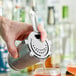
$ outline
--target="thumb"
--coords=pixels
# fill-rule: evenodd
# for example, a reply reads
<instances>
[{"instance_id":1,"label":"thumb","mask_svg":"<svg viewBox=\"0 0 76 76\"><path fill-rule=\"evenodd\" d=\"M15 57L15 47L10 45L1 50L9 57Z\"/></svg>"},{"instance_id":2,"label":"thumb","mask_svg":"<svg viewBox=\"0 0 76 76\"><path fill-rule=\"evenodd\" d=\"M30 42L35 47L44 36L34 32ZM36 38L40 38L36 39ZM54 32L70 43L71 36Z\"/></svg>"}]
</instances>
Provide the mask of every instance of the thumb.
<instances>
[{"instance_id":1,"label":"thumb","mask_svg":"<svg viewBox=\"0 0 76 76\"><path fill-rule=\"evenodd\" d=\"M47 34L42 25L38 25L38 31L40 32L41 36L41 41L45 41L46 37L47 39Z\"/></svg>"},{"instance_id":2,"label":"thumb","mask_svg":"<svg viewBox=\"0 0 76 76\"><path fill-rule=\"evenodd\" d=\"M9 40L7 43L7 47L9 52L13 58L18 58L18 54L17 49L15 45L15 42L13 40Z\"/></svg>"}]
</instances>

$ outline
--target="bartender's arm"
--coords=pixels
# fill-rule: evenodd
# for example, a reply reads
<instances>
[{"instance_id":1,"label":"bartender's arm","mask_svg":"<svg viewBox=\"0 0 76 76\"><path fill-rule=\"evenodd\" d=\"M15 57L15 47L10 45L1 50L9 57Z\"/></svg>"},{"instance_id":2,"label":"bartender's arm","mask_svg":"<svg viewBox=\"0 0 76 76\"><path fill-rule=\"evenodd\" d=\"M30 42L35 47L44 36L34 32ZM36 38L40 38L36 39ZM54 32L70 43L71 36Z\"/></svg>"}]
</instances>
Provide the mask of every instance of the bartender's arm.
<instances>
[{"instance_id":1,"label":"bartender's arm","mask_svg":"<svg viewBox=\"0 0 76 76\"><path fill-rule=\"evenodd\" d=\"M17 47L15 45L15 41L18 40L23 40L28 37L28 36L33 30L33 29L32 25L23 23L21 22L17 22L10 20L7 19L1 16L0 17L0 34L5 41L7 45L8 50L12 57L13 56L15 58L19 57L18 56ZM45 40L47 36L46 32L42 26L40 25L38 25L38 30L41 34L41 41L44 41Z\"/></svg>"}]
</instances>

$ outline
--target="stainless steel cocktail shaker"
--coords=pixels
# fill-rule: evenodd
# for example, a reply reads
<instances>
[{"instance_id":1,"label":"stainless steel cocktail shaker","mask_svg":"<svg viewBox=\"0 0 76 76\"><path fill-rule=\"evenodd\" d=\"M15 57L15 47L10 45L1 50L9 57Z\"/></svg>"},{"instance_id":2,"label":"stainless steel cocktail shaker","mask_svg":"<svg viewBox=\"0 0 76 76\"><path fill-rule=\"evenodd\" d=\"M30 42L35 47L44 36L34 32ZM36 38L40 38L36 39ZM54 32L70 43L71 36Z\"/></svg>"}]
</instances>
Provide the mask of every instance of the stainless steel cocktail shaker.
<instances>
[{"instance_id":1,"label":"stainless steel cocktail shaker","mask_svg":"<svg viewBox=\"0 0 76 76\"><path fill-rule=\"evenodd\" d=\"M8 62L11 68L15 70L19 70L24 69L24 68L32 65L40 61L40 59L42 59L46 58L51 54L49 41L47 39L43 42L41 42L40 38L40 34L37 30L37 24L38 26L37 21L38 23L37 18L37 17L34 11L31 11L31 14L30 14L33 25L33 27L34 31L28 36L28 39L26 39L23 41L22 42L18 47L19 54L19 58L15 59L11 56L10 55L9 53L8 58Z\"/></svg>"}]
</instances>

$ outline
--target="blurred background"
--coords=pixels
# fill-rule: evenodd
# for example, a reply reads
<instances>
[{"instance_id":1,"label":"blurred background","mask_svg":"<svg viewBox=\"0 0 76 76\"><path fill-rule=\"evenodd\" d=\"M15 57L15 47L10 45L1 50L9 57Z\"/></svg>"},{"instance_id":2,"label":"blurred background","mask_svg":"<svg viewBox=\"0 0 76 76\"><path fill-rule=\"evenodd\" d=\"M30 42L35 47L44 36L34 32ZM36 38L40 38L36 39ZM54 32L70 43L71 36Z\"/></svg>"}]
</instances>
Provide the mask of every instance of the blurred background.
<instances>
[{"instance_id":1,"label":"blurred background","mask_svg":"<svg viewBox=\"0 0 76 76\"><path fill-rule=\"evenodd\" d=\"M65 65L66 67L68 63L73 61L74 59L75 61L76 53L76 7L75 9L76 5L76 1L74 0L35 0L36 4L35 2L35 7L37 12L42 19L43 20L45 29L48 35L48 39L51 40L52 40L53 44L53 51L52 56L49 57L49 58L42 62L40 62L29 67L26 67L25 69L18 72L13 70L9 67L7 59L8 55L8 51L7 47L5 43L0 36L0 76L32 76L31 72L40 67L43 67L43 65L47 68L58 67L56 68L63 67L64 67L65 70ZM18 22L31 23L29 17L29 12L32 1L33 0L0 0L0 16L3 16L11 20L18 21ZM20 42L15 43L17 44Z\"/></svg>"}]
</instances>

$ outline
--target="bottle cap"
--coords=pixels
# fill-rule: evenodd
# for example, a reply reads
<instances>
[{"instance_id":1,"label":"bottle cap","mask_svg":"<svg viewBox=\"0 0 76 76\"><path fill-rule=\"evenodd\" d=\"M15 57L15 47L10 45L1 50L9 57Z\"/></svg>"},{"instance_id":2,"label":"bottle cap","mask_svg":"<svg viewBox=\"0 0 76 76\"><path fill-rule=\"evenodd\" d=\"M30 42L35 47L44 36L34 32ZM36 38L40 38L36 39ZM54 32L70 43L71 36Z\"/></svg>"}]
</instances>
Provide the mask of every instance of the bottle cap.
<instances>
[{"instance_id":1,"label":"bottle cap","mask_svg":"<svg viewBox=\"0 0 76 76\"><path fill-rule=\"evenodd\" d=\"M64 18L68 18L68 10L69 12L68 6L63 6L62 9L62 17Z\"/></svg>"}]
</instances>

